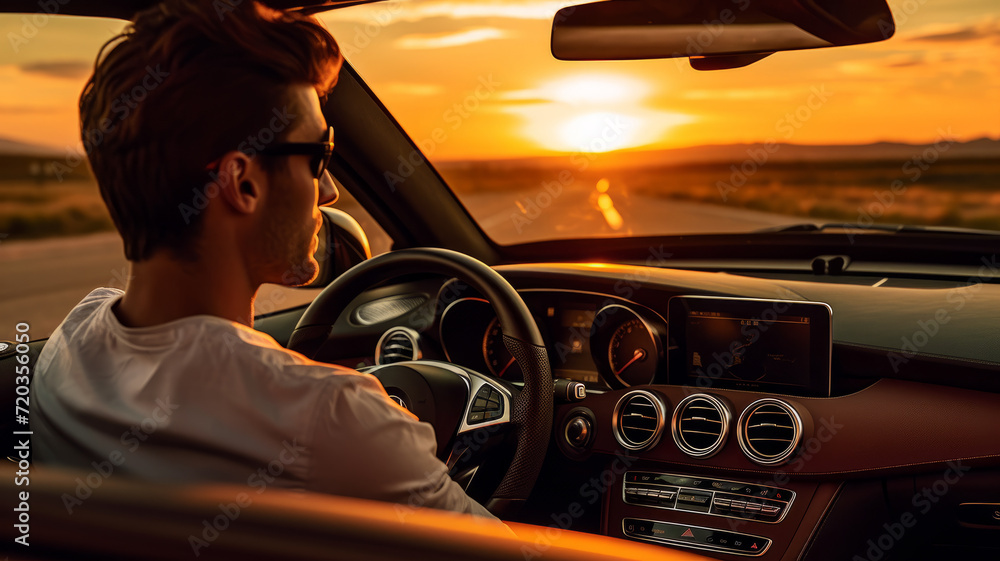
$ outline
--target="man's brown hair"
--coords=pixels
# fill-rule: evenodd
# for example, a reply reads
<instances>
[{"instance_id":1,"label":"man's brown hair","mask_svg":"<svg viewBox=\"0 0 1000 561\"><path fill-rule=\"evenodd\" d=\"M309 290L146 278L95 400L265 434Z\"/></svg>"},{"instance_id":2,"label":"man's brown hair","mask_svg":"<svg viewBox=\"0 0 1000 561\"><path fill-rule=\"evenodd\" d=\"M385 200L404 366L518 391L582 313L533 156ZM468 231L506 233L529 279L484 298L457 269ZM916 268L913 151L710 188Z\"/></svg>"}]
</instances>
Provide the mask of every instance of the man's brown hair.
<instances>
[{"instance_id":1,"label":"man's brown hair","mask_svg":"<svg viewBox=\"0 0 1000 561\"><path fill-rule=\"evenodd\" d=\"M122 34L108 42L98 56L94 72L80 98L81 136L104 201L124 242L125 257L133 262L147 259L163 247L184 258L193 255L192 241L200 231L201 211L213 194L209 164L234 149L252 155L268 144L283 140L294 126L300 110L290 102L289 85L311 84L323 99L336 82L342 59L334 38L316 19L293 13L275 11L256 2L232 0L171 0L141 12Z\"/></svg>"}]
</instances>

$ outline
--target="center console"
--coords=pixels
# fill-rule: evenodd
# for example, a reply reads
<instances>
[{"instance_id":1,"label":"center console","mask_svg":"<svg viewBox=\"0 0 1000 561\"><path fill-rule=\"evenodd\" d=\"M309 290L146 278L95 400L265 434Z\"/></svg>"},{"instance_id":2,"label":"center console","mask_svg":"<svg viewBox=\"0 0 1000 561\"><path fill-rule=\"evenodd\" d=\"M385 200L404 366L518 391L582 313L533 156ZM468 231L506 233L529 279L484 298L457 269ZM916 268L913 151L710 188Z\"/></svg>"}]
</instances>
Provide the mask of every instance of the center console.
<instances>
[{"instance_id":1,"label":"center console","mask_svg":"<svg viewBox=\"0 0 1000 561\"><path fill-rule=\"evenodd\" d=\"M645 471L627 471L625 475L622 490L622 501L626 504L740 520L749 520L773 524L780 522L786 515L797 494L789 489L721 479ZM671 522L653 517L627 516L622 518L622 531L625 536L638 540L692 547L739 555L760 556L771 546L772 540L764 536L732 531L734 525L721 520L719 525L727 529Z\"/></svg>"}]
</instances>

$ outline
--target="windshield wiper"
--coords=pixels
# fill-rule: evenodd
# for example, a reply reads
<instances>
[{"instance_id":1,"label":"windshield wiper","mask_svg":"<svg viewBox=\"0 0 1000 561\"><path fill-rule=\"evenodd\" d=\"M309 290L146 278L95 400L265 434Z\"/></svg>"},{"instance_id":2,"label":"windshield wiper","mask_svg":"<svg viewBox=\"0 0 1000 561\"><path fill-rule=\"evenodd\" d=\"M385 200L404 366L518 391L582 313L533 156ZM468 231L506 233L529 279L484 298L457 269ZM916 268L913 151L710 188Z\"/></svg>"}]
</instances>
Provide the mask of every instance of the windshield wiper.
<instances>
[{"instance_id":1,"label":"windshield wiper","mask_svg":"<svg viewBox=\"0 0 1000 561\"><path fill-rule=\"evenodd\" d=\"M843 230L849 233L856 234L872 231L880 233L905 234L937 234L974 235L995 236L1000 235L1000 231L940 226L921 226L901 224L873 224L865 226L849 223L826 223L822 224L810 223L803 223L791 225L771 227L755 230L754 233L782 233L805 232L822 232L832 230Z\"/></svg>"}]
</instances>

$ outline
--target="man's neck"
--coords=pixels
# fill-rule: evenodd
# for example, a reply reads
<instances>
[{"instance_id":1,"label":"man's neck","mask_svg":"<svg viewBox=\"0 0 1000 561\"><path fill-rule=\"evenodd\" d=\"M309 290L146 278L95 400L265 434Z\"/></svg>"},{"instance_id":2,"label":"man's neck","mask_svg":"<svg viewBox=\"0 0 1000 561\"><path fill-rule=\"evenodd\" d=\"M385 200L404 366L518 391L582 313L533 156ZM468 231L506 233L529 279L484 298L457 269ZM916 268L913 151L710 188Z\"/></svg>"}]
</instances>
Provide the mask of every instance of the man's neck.
<instances>
[{"instance_id":1,"label":"man's neck","mask_svg":"<svg viewBox=\"0 0 1000 561\"><path fill-rule=\"evenodd\" d=\"M250 281L241 273L239 264L206 258L193 262L181 261L161 252L149 260L130 263L130 277L124 296L114 310L121 324L131 327L152 326L195 315L210 315L253 326L253 298L259 286Z\"/></svg>"}]
</instances>

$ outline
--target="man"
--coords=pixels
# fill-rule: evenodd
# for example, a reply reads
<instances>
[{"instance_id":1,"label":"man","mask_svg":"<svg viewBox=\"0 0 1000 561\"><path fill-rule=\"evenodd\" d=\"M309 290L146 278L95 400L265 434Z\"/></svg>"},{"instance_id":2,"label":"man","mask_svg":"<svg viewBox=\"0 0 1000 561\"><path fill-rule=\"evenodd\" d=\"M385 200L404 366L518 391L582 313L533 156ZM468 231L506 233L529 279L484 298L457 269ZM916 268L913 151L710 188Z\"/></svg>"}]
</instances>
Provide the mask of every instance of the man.
<instances>
[{"instance_id":1,"label":"man","mask_svg":"<svg viewBox=\"0 0 1000 561\"><path fill-rule=\"evenodd\" d=\"M104 47L80 101L83 142L103 197L122 239L131 268L127 290L97 289L76 306L52 336L39 358L32 387L35 460L39 462L160 481L245 483L262 491L269 487L293 488L492 516L448 477L446 466L436 458L433 429L393 403L373 377L309 360L252 328L254 294L263 282L282 283L291 270L316 275L315 252L321 219L317 205L332 203L338 195L326 167L332 152L332 133L321 113L320 100L335 84L342 60L333 37L313 18L274 11L254 3L231 4L176 0L140 13L131 29Z\"/></svg>"}]
</instances>

